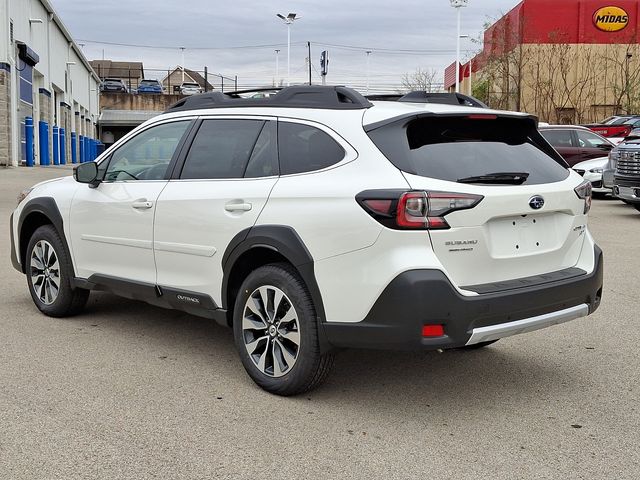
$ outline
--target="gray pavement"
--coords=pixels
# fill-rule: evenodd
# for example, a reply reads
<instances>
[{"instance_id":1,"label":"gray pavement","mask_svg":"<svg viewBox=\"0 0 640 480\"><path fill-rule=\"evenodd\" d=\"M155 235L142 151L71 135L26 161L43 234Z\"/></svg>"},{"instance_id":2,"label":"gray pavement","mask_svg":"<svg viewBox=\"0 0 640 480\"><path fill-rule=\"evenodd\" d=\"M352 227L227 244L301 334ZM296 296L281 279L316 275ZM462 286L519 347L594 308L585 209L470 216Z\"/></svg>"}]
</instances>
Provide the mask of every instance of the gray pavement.
<instances>
[{"instance_id":1,"label":"gray pavement","mask_svg":"<svg viewBox=\"0 0 640 480\"><path fill-rule=\"evenodd\" d=\"M350 351L340 353L329 381L318 390L299 398L280 398L261 391L248 379L234 350L231 332L206 320L95 292L85 313L72 319L52 319L39 314L30 299L24 277L11 268L7 222L19 190L41 180L71 173L66 168L0 169L0 395L0 479L147 479L261 478L620 479L640 479L639 332L640 213L618 201L596 200L590 217L591 230L605 253L605 286L602 307L591 317L503 341L476 352L414 353Z\"/></svg>"}]
</instances>

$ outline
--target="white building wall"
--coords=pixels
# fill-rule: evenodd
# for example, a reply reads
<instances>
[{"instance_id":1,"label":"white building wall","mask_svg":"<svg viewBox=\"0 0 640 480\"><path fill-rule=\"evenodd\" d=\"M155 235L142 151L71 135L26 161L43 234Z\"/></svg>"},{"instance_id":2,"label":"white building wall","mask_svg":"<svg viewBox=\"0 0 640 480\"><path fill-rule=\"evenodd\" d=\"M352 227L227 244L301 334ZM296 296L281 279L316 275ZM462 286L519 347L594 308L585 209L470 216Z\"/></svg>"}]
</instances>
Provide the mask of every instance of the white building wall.
<instances>
[{"instance_id":1,"label":"white building wall","mask_svg":"<svg viewBox=\"0 0 640 480\"><path fill-rule=\"evenodd\" d=\"M8 127L10 150L9 156L0 154L0 164L18 165L24 155L24 129L23 120L25 116L32 116L34 121L36 165L40 159L40 139L38 135L38 121L45 121L49 127L49 146L52 153L52 132L54 124L54 112L58 112L55 119L59 126L66 126L66 161L70 162L70 146L71 132L78 128L74 113L74 105L91 119L92 126L97 121L99 105L99 80L61 20L54 11L49 0L0 0L0 63L8 64L11 68L7 75L9 85L6 103L10 119ZM24 101L20 100L20 75L24 62L18 58L18 48L16 42L23 42L39 56L39 62L33 67L32 102ZM13 21L14 43L10 42L10 21ZM81 134L93 129L83 125ZM0 136L4 133L0 124ZM49 159L53 164L53 154Z\"/></svg>"}]
</instances>

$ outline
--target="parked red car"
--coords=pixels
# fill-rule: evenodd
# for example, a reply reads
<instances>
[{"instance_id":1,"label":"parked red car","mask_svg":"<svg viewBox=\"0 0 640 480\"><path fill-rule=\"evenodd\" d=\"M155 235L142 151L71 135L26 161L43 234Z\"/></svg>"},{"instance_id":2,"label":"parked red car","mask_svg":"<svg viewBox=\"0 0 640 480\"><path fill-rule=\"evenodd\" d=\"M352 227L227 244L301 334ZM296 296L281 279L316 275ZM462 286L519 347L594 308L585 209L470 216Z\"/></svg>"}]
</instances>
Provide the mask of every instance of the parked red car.
<instances>
[{"instance_id":1,"label":"parked red car","mask_svg":"<svg viewBox=\"0 0 640 480\"><path fill-rule=\"evenodd\" d=\"M604 137L625 137L630 133L632 129L640 127L640 116L622 116L607 124L589 124L584 126Z\"/></svg>"},{"instance_id":2,"label":"parked red car","mask_svg":"<svg viewBox=\"0 0 640 480\"><path fill-rule=\"evenodd\" d=\"M611 141L593 132L589 129L581 126L563 125L547 125L539 127L540 132L543 136L558 152L571 167L583 161L597 158L606 157L615 146Z\"/></svg>"}]
</instances>

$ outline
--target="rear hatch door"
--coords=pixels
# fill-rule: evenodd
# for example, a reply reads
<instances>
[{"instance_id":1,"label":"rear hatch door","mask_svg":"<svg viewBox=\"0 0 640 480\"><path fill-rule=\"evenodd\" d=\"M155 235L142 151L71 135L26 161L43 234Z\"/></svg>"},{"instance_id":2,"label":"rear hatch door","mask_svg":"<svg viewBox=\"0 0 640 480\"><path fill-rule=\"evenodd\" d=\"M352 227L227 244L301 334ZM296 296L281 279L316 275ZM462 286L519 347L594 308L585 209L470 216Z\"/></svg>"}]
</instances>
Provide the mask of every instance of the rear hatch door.
<instances>
[{"instance_id":1,"label":"rear hatch door","mask_svg":"<svg viewBox=\"0 0 640 480\"><path fill-rule=\"evenodd\" d=\"M578 197L574 189L581 181L579 175L569 170L565 162L541 136L532 117L485 114L467 115L421 115L369 131L369 135L383 152L403 173L412 189L430 192L453 192L483 196L482 200L472 208L450 212L445 218L448 228L428 230L425 234L438 258L454 283L461 287L506 281L551 273L576 266L586 234L585 200Z\"/></svg>"}]
</instances>

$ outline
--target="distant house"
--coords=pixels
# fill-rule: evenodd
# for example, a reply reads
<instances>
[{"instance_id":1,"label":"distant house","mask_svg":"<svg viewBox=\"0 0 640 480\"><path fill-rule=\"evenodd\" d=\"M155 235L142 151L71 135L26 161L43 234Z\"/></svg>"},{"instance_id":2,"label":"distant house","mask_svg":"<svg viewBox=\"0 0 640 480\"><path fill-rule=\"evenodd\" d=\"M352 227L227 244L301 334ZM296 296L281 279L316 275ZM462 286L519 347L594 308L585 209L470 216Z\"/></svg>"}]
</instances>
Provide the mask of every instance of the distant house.
<instances>
[{"instance_id":1,"label":"distant house","mask_svg":"<svg viewBox=\"0 0 640 480\"><path fill-rule=\"evenodd\" d=\"M181 66L177 66L177 67L166 76L165 76L161 82L167 93L175 93L183 82L194 82L201 86L204 90L209 91L214 89L213 85L207 80L205 88L205 80L201 73L185 68L184 69L184 81L183 78L183 70Z\"/></svg>"},{"instance_id":2,"label":"distant house","mask_svg":"<svg viewBox=\"0 0 640 480\"><path fill-rule=\"evenodd\" d=\"M144 77L143 62L114 61L110 60L93 60L89 62L97 74L101 79L110 78L121 79L129 89L135 89Z\"/></svg>"}]
</instances>

